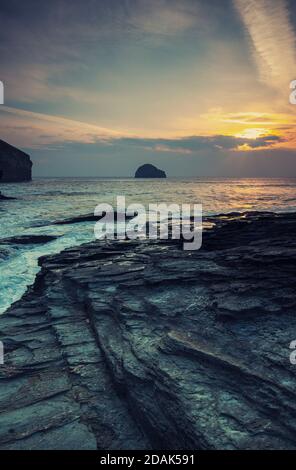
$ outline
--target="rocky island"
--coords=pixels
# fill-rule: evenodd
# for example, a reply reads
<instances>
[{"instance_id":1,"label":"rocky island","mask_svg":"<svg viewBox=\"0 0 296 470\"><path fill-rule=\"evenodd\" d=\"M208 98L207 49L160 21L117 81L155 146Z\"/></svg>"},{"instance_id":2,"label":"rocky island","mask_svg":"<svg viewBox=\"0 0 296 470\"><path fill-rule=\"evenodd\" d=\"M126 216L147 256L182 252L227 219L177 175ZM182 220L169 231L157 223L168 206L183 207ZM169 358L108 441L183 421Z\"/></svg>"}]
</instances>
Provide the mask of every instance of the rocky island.
<instances>
[{"instance_id":1,"label":"rocky island","mask_svg":"<svg viewBox=\"0 0 296 470\"><path fill-rule=\"evenodd\" d=\"M144 164L138 168L135 174L135 178L166 178L166 173L162 170L158 169L158 168L151 164Z\"/></svg>"},{"instance_id":2,"label":"rocky island","mask_svg":"<svg viewBox=\"0 0 296 470\"><path fill-rule=\"evenodd\" d=\"M5 349L5 363L0 368L0 449L296 449L295 365L290 364L290 342L296 339L296 289L295 274L296 252L296 214L248 213L234 213L206 219L214 228L205 231L202 250L184 253L180 241L97 241L40 259L41 269L34 284L22 298L0 317L0 337Z\"/></svg>"},{"instance_id":3,"label":"rocky island","mask_svg":"<svg viewBox=\"0 0 296 470\"><path fill-rule=\"evenodd\" d=\"M32 178L32 163L29 155L25 153L13 146L7 143L0 139L0 183L13 182L17 182L30 181Z\"/></svg>"}]
</instances>

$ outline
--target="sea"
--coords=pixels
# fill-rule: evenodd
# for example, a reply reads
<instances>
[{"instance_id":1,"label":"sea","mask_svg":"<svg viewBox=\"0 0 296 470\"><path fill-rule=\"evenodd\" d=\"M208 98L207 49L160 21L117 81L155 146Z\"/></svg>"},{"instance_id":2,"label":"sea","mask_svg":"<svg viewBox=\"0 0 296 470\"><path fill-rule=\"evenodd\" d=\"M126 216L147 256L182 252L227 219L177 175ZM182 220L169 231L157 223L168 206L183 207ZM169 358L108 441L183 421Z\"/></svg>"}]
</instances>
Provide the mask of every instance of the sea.
<instances>
[{"instance_id":1,"label":"sea","mask_svg":"<svg viewBox=\"0 0 296 470\"><path fill-rule=\"evenodd\" d=\"M97 205L104 202L116 207L116 196L125 196L127 204L140 203L146 206L150 203L202 204L204 216L232 212L257 211L290 212L296 211L296 178L243 179L215 178L191 178L183 179L173 178L148 180L101 178L34 178L30 183L0 184L2 194L16 198L15 200L0 201L0 313L4 313L11 304L21 298L28 286L32 284L39 270L38 258L42 256L57 253L66 248L76 246L94 240L94 222L89 222L70 225L52 225L56 221L92 213ZM15 236L32 234L59 235L56 240L43 244L21 245L13 244L7 245L1 244L1 239Z\"/></svg>"}]
</instances>

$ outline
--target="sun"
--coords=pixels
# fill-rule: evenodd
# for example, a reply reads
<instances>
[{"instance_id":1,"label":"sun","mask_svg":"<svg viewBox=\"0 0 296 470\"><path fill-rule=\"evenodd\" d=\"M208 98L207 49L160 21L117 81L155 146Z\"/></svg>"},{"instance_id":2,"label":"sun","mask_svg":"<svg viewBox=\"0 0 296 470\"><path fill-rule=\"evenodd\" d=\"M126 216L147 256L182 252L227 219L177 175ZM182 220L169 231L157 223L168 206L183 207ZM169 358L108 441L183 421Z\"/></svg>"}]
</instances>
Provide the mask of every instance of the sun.
<instances>
[{"instance_id":1,"label":"sun","mask_svg":"<svg viewBox=\"0 0 296 470\"><path fill-rule=\"evenodd\" d=\"M248 128L250 129L246 129L240 133L236 134L235 133L235 137L241 138L252 139L256 139L265 135L268 135L269 133L268 129L260 128Z\"/></svg>"}]
</instances>

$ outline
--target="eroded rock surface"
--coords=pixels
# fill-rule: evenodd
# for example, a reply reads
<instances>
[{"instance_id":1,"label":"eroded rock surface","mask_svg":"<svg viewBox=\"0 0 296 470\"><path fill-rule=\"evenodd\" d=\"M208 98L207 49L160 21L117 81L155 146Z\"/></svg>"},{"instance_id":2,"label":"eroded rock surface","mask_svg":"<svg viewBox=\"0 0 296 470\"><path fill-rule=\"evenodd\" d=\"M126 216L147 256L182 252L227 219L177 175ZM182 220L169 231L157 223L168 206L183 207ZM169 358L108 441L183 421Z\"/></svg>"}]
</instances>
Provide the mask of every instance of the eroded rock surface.
<instances>
[{"instance_id":1,"label":"eroded rock surface","mask_svg":"<svg viewBox=\"0 0 296 470\"><path fill-rule=\"evenodd\" d=\"M296 338L295 292L296 232L296 215L249 214L208 218L217 226L204 235L203 249L185 253L178 242L134 241L95 242L39 260L42 268L33 287L0 318L0 338L5 348L5 365L0 367L0 448L5 449L92 449L96 448L119 449L296 449L296 366L289 363L290 342Z\"/></svg>"}]
</instances>

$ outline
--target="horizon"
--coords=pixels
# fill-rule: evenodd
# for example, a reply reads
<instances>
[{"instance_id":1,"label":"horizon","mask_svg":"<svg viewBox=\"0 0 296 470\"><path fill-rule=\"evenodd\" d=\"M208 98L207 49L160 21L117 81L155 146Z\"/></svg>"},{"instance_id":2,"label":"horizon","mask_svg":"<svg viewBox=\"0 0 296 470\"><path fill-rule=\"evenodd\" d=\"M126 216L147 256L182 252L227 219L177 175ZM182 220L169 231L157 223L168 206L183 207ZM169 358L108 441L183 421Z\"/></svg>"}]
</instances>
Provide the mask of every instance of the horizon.
<instances>
[{"instance_id":1,"label":"horizon","mask_svg":"<svg viewBox=\"0 0 296 470\"><path fill-rule=\"evenodd\" d=\"M213 176L209 175L197 176L199 175L191 176L182 176L174 175L176 176L167 175L163 181L168 180L176 179L177 180L191 180L198 179L203 180L212 179L223 180L221 179L230 180L261 180L292 179L296 179L296 176L234 176ZM35 180L40 179L103 179L114 179L118 180L123 179L129 179L134 181L138 180L132 175L111 176L113 175L100 176L84 175L86 176L76 175L49 175L51 176L43 175L34 175L33 173L31 181L25 181L15 182L6 181L1 183L2 185L23 184L27 184ZM156 178L145 178L145 180L153 180Z\"/></svg>"}]
</instances>

